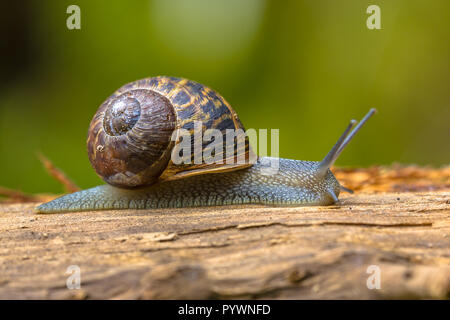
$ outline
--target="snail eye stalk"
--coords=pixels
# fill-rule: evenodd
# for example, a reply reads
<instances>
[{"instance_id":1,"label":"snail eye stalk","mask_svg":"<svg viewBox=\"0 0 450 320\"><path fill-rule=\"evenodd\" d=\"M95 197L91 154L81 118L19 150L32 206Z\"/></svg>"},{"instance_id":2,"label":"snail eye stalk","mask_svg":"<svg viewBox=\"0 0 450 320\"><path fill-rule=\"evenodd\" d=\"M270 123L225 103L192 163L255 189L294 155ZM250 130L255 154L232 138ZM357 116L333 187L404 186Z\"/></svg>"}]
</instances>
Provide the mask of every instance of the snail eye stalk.
<instances>
[{"instance_id":1,"label":"snail eye stalk","mask_svg":"<svg viewBox=\"0 0 450 320\"><path fill-rule=\"evenodd\" d=\"M371 116L375 114L377 111L376 109L372 108L356 126L354 125L358 122L355 120L351 120L350 123L344 132L330 151L326 156L321 162L318 169L317 174L320 176L324 176L329 168L333 165L341 153L348 144L354 137Z\"/></svg>"}]
</instances>

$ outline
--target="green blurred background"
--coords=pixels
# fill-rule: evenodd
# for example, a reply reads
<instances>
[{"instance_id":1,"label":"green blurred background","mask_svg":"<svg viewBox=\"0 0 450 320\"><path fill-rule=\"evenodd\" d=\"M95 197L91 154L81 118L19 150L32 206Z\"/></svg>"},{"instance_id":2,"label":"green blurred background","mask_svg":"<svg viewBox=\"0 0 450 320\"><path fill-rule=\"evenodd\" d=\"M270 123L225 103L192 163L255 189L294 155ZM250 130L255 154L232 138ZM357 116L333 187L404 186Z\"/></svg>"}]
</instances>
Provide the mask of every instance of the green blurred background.
<instances>
[{"instance_id":1,"label":"green blurred background","mask_svg":"<svg viewBox=\"0 0 450 320\"><path fill-rule=\"evenodd\" d=\"M98 106L114 91L126 82L157 75L169 75L189 78L214 88L226 98L238 113L246 128L280 128L280 157L318 161L328 152L351 118L359 119L373 106L380 111L360 133L338 160L337 166L365 166L397 162L439 166L449 163L450 113L450 0L345 1L179 0L130 1L34 1L6 2L1 5L0 156L0 186L18 189L28 192L62 192L61 186L46 174L36 155L38 150L49 158L82 188L102 183L89 165L85 144L88 125ZM68 30L66 26L66 7L76 3L81 9L81 30ZM372 3L381 7L381 30L369 30L366 26L366 9Z\"/></svg>"}]
</instances>

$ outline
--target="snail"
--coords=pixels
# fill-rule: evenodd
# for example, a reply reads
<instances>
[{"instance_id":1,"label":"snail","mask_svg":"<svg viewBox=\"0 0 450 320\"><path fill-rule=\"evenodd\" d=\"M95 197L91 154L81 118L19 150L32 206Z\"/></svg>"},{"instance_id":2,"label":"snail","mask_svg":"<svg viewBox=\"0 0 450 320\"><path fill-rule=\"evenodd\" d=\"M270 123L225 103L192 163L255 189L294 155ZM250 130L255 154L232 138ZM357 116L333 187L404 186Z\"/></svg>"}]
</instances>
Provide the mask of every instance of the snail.
<instances>
[{"instance_id":1,"label":"snail","mask_svg":"<svg viewBox=\"0 0 450 320\"><path fill-rule=\"evenodd\" d=\"M138 209L169 208L242 204L287 205L295 206L310 205L330 205L338 202L340 191L352 192L337 181L330 169L345 147L376 110L372 108L359 123L352 120L334 146L322 161L304 161L265 157L256 157L251 148L243 126L236 113L221 95L208 87L187 79L161 76L131 82L121 87L102 104L91 121L87 141L87 148L90 161L97 174L108 184L69 194L38 206L36 212L43 213L116 209ZM221 137L199 142L179 132L191 133L197 130L204 135L210 129L226 135L229 130L236 132L232 142L232 148L223 147ZM208 150L215 157L224 161L208 161L200 156ZM274 175L263 171L270 167L273 161L278 161L278 170ZM177 148L184 143L194 148L193 154L184 153L185 149ZM212 140L216 143L212 149Z\"/></svg>"}]
</instances>

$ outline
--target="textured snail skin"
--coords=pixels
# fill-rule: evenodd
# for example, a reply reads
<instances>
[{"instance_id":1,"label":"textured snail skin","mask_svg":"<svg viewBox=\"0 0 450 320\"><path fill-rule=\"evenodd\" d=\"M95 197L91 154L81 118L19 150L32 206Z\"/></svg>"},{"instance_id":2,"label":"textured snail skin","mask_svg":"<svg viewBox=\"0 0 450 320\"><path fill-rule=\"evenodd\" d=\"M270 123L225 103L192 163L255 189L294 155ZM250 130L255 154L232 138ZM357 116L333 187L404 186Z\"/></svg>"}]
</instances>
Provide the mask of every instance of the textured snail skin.
<instances>
[{"instance_id":1,"label":"textured snail skin","mask_svg":"<svg viewBox=\"0 0 450 320\"><path fill-rule=\"evenodd\" d=\"M317 172L320 162L279 159L279 171L272 175L267 175L262 171L268 167L269 158L261 158L251 167L236 171L193 176L183 179L157 183L148 187L137 189L123 189L107 185L103 185L66 195L39 206L36 210L40 213L47 213L117 209L143 209L170 208L248 204L293 205L329 205L335 203L342 187L328 168L325 175L317 176Z\"/></svg>"}]
</instances>

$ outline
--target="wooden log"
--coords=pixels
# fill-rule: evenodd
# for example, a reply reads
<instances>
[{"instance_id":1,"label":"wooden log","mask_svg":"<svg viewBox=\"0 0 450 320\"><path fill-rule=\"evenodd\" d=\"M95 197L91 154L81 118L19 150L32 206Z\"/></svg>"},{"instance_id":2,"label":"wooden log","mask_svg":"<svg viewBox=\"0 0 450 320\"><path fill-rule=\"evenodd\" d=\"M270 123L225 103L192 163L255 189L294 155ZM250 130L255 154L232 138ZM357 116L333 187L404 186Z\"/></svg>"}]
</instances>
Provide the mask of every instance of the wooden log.
<instances>
[{"instance_id":1,"label":"wooden log","mask_svg":"<svg viewBox=\"0 0 450 320\"><path fill-rule=\"evenodd\" d=\"M343 194L339 205L324 207L285 207L239 206L184 209L105 211L41 215L34 213L35 203L0 203L0 299L120 299L124 298L167 299L249 298L254 299L324 299L339 298L348 299L422 298L445 299L450 297L450 192L447 179L437 176L442 183L432 191L401 192L373 190L376 181L352 195ZM81 289L67 289L68 266L77 265L81 272ZM379 270L381 288L368 289L367 281L373 274L368 272ZM339 173L347 176L363 174L344 170ZM395 178L395 185L405 185L405 178Z\"/></svg>"}]
</instances>

